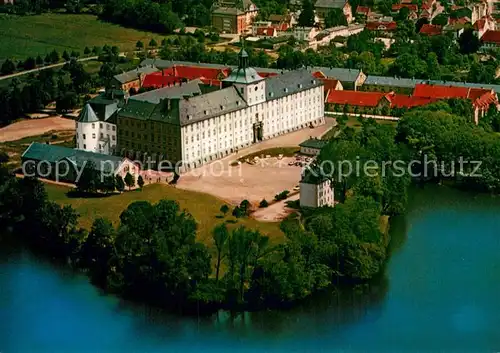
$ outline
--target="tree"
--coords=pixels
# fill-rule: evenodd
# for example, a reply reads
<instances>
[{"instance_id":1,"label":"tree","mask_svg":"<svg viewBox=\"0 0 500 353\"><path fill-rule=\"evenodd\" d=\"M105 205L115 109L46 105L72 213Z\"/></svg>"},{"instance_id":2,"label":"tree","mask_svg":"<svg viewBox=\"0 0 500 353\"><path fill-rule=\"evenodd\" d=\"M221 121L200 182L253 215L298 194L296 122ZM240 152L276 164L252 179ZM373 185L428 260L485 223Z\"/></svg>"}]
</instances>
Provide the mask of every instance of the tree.
<instances>
[{"instance_id":1,"label":"tree","mask_svg":"<svg viewBox=\"0 0 500 353\"><path fill-rule=\"evenodd\" d=\"M136 46L137 50L141 50L145 47L144 46L143 42L139 40L138 42L137 40Z\"/></svg>"},{"instance_id":2,"label":"tree","mask_svg":"<svg viewBox=\"0 0 500 353\"><path fill-rule=\"evenodd\" d=\"M45 58L44 59L45 64L49 64L52 63L52 59L50 55L51 54L46 54Z\"/></svg>"},{"instance_id":3,"label":"tree","mask_svg":"<svg viewBox=\"0 0 500 353\"><path fill-rule=\"evenodd\" d=\"M314 6L311 0L304 0L302 6L302 10L299 16L298 21L298 25L304 27L311 27L313 26L315 21L314 22L315 17Z\"/></svg>"},{"instance_id":4,"label":"tree","mask_svg":"<svg viewBox=\"0 0 500 353\"><path fill-rule=\"evenodd\" d=\"M167 39L165 38L164 37L161 41L161 46L163 47L167 45Z\"/></svg>"},{"instance_id":5,"label":"tree","mask_svg":"<svg viewBox=\"0 0 500 353\"><path fill-rule=\"evenodd\" d=\"M409 9L406 7L404 7L400 9L396 17L397 21L405 21L407 20L410 13Z\"/></svg>"},{"instance_id":6,"label":"tree","mask_svg":"<svg viewBox=\"0 0 500 353\"><path fill-rule=\"evenodd\" d=\"M242 215L242 211L241 211L239 206L237 206L233 209L232 214L233 216L237 218L240 218Z\"/></svg>"},{"instance_id":7,"label":"tree","mask_svg":"<svg viewBox=\"0 0 500 353\"><path fill-rule=\"evenodd\" d=\"M225 216L229 210L229 206L226 204L225 204L221 206L220 209L220 210L223 214Z\"/></svg>"},{"instance_id":8,"label":"tree","mask_svg":"<svg viewBox=\"0 0 500 353\"><path fill-rule=\"evenodd\" d=\"M251 210L251 205L249 201L245 199L240 203L239 208L241 212L242 215L248 216Z\"/></svg>"},{"instance_id":9,"label":"tree","mask_svg":"<svg viewBox=\"0 0 500 353\"><path fill-rule=\"evenodd\" d=\"M86 56L90 55L92 51L91 51L89 47L86 46L84 50L84 55Z\"/></svg>"},{"instance_id":10,"label":"tree","mask_svg":"<svg viewBox=\"0 0 500 353\"><path fill-rule=\"evenodd\" d=\"M101 183L101 175L93 161L88 160L84 163L82 172L80 176L76 181L77 190L84 193L96 193L98 188Z\"/></svg>"},{"instance_id":11,"label":"tree","mask_svg":"<svg viewBox=\"0 0 500 353\"><path fill-rule=\"evenodd\" d=\"M259 205L260 208L264 208L268 207L268 203L267 200L263 199L259 204Z\"/></svg>"},{"instance_id":12,"label":"tree","mask_svg":"<svg viewBox=\"0 0 500 353\"><path fill-rule=\"evenodd\" d=\"M69 61L71 58L69 54L65 49L62 55L62 57L65 61Z\"/></svg>"},{"instance_id":13,"label":"tree","mask_svg":"<svg viewBox=\"0 0 500 353\"><path fill-rule=\"evenodd\" d=\"M324 20L325 24L325 27L328 28L339 26L343 26L347 25L347 21L345 16L342 10L337 8L329 10Z\"/></svg>"},{"instance_id":14,"label":"tree","mask_svg":"<svg viewBox=\"0 0 500 353\"><path fill-rule=\"evenodd\" d=\"M23 65L23 68L26 70L30 70L35 68L36 66L36 62L34 58L32 57L28 57L25 61Z\"/></svg>"},{"instance_id":15,"label":"tree","mask_svg":"<svg viewBox=\"0 0 500 353\"><path fill-rule=\"evenodd\" d=\"M116 235L116 231L109 220L102 218L97 218L93 223L89 234L82 246L80 255L81 261L81 266L90 270L90 276L93 282L100 285L104 285L110 271L110 262L112 258L114 250L114 244Z\"/></svg>"},{"instance_id":16,"label":"tree","mask_svg":"<svg viewBox=\"0 0 500 353\"><path fill-rule=\"evenodd\" d=\"M216 281L219 282L219 277L221 261L223 260L226 255L225 250L226 252L227 241L229 237L229 233L227 228L225 224L220 224L215 227L213 231L213 240L217 251L216 274Z\"/></svg>"},{"instance_id":17,"label":"tree","mask_svg":"<svg viewBox=\"0 0 500 353\"><path fill-rule=\"evenodd\" d=\"M435 25L445 26L449 23L448 22L449 17L445 14L439 14L432 20L432 24Z\"/></svg>"},{"instance_id":18,"label":"tree","mask_svg":"<svg viewBox=\"0 0 500 353\"><path fill-rule=\"evenodd\" d=\"M139 187L140 188L142 189L144 185L144 181L141 175L140 174L137 180L137 183Z\"/></svg>"},{"instance_id":19,"label":"tree","mask_svg":"<svg viewBox=\"0 0 500 353\"><path fill-rule=\"evenodd\" d=\"M43 58L39 55L38 55L35 60L36 61L36 65L39 66L43 65L44 63L44 62Z\"/></svg>"},{"instance_id":20,"label":"tree","mask_svg":"<svg viewBox=\"0 0 500 353\"><path fill-rule=\"evenodd\" d=\"M131 187L135 186L135 179L133 175L128 172L127 171L126 177L125 175L124 181L128 188L131 189Z\"/></svg>"},{"instance_id":21,"label":"tree","mask_svg":"<svg viewBox=\"0 0 500 353\"><path fill-rule=\"evenodd\" d=\"M58 52L55 50L54 50L49 54L50 56L50 62L54 64L59 62L60 58Z\"/></svg>"},{"instance_id":22,"label":"tree","mask_svg":"<svg viewBox=\"0 0 500 353\"><path fill-rule=\"evenodd\" d=\"M107 194L115 191L116 185L116 179L114 175L109 175L104 177L101 185L100 188L103 191Z\"/></svg>"},{"instance_id":23,"label":"tree","mask_svg":"<svg viewBox=\"0 0 500 353\"><path fill-rule=\"evenodd\" d=\"M0 70L2 75L5 75L12 74L15 70L16 69L15 65L10 59L6 59L2 64L1 68Z\"/></svg>"},{"instance_id":24,"label":"tree","mask_svg":"<svg viewBox=\"0 0 500 353\"><path fill-rule=\"evenodd\" d=\"M116 180L115 184L116 186L116 190L120 192L120 193L124 191L125 187L125 184L123 178L122 179L121 175L117 174L116 176Z\"/></svg>"},{"instance_id":25,"label":"tree","mask_svg":"<svg viewBox=\"0 0 500 353\"><path fill-rule=\"evenodd\" d=\"M477 52L481 44L478 37L476 35L473 28L466 28L462 33L458 39L458 44L460 48L460 52L463 54L471 54Z\"/></svg>"},{"instance_id":26,"label":"tree","mask_svg":"<svg viewBox=\"0 0 500 353\"><path fill-rule=\"evenodd\" d=\"M153 38L152 38L149 43L149 47L154 48L158 47L157 46L157 43L155 39Z\"/></svg>"},{"instance_id":27,"label":"tree","mask_svg":"<svg viewBox=\"0 0 500 353\"><path fill-rule=\"evenodd\" d=\"M56 100L56 111L59 112L66 112L71 110L77 106L78 104L78 96L76 92L72 91L68 91L59 96Z\"/></svg>"}]
</instances>

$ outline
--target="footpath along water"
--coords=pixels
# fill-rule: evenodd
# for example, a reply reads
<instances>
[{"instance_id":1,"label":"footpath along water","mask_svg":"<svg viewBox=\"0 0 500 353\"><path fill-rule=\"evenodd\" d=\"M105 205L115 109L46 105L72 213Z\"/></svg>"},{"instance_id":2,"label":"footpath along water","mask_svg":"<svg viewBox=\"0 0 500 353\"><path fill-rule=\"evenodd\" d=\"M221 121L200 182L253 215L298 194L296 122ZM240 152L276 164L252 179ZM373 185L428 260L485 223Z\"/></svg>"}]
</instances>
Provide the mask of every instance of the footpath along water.
<instances>
[{"instance_id":1,"label":"footpath along water","mask_svg":"<svg viewBox=\"0 0 500 353\"><path fill-rule=\"evenodd\" d=\"M108 353L197 352L400 352L494 352L500 349L500 200L483 195L477 196L441 187L428 186L423 190L412 191L410 210L406 216L394 219L392 223L392 255L384 274L374 281L364 294L350 290L318 296L289 311L249 313L231 318L225 313L209 318L189 318L160 313L142 306L133 305L99 292L86 278L55 266L22 251L11 251L3 244L0 249L0 353L104 352Z\"/></svg>"}]
</instances>

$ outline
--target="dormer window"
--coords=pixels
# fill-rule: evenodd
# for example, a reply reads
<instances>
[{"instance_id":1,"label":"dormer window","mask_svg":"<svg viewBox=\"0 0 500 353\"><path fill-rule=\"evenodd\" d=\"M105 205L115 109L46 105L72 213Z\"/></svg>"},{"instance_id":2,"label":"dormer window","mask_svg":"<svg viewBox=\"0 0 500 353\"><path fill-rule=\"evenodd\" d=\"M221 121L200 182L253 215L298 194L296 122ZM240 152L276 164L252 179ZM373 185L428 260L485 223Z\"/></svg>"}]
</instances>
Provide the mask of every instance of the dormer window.
<instances>
[{"instance_id":1,"label":"dormer window","mask_svg":"<svg viewBox=\"0 0 500 353\"><path fill-rule=\"evenodd\" d=\"M188 114L187 116L187 120L190 120L191 119L191 115Z\"/></svg>"},{"instance_id":2,"label":"dormer window","mask_svg":"<svg viewBox=\"0 0 500 353\"><path fill-rule=\"evenodd\" d=\"M302 88L302 84L298 84L298 88L301 89Z\"/></svg>"},{"instance_id":3,"label":"dormer window","mask_svg":"<svg viewBox=\"0 0 500 353\"><path fill-rule=\"evenodd\" d=\"M272 97L274 96L273 92L269 92L269 96Z\"/></svg>"},{"instance_id":4,"label":"dormer window","mask_svg":"<svg viewBox=\"0 0 500 353\"><path fill-rule=\"evenodd\" d=\"M287 93L288 92L288 88L284 88L284 92Z\"/></svg>"},{"instance_id":5,"label":"dormer window","mask_svg":"<svg viewBox=\"0 0 500 353\"><path fill-rule=\"evenodd\" d=\"M317 82L315 80L311 80L311 83L314 84Z\"/></svg>"},{"instance_id":6,"label":"dormer window","mask_svg":"<svg viewBox=\"0 0 500 353\"><path fill-rule=\"evenodd\" d=\"M240 102L238 101L236 101L236 105L239 106L240 104Z\"/></svg>"}]
</instances>

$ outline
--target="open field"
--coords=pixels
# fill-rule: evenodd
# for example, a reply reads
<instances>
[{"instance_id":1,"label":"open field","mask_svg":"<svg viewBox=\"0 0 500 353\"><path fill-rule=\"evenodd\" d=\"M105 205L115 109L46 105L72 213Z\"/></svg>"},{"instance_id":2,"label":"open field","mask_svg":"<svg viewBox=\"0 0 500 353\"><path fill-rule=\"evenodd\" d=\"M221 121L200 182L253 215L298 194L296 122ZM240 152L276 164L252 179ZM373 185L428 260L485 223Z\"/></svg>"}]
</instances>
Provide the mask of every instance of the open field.
<instances>
[{"instance_id":1,"label":"open field","mask_svg":"<svg viewBox=\"0 0 500 353\"><path fill-rule=\"evenodd\" d=\"M223 205L223 201L213 196L202 193L178 189L171 186L159 184L146 185L143 190L132 191L106 197L94 198L74 198L68 197L67 193L70 189L64 186L49 184L45 185L50 199L61 204L67 204L73 206L80 215L80 225L89 230L92 223L97 217L104 217L110 219L116 226L119 221L119 215L131 202L145 200L155 203L162 199L171 199L177 201L182 209L187 209L194 217L198 223L198 240L212 247L212 237L211 233L214 226L226 220L236 219L228 214L224 219L216 217L221 215L219 209ZM282 241L283 235L279 228L279 222L260 222L250 218L241 218L235 223L228 223L228 227L232 228L243 225L253 229L257 229L269 236L271 241L275 243Z\"/></svg>"},{"instance_id":2,"label":"open field","mask_svg":"<svg viewBox=\"0 0 500 353\"><path fill-rule=\"evenodd\" d=\"M71 130L75 130L75 122L74 120L58 117L50 117L52 118L34 119L27 119L11 124L0 129L0 142L3 142L19 140L27 137L41 135L51 131Z\"/></svg>"},{"instance_id":3,"label":"open field","mask_svg":"<svg viewBox=\"0 0 500 353\"><path fill-rule=\"evenodd\" d=\"M106 44L118 46L121 51L129 51L134 49L137 41L141 40L146 46L153 37L159 44L164 36L158 34L131 29L98 20L97 16L82 14L52 14L48 13L34 16L2 16L0 20L2 29L2 44L0 48L0 61L7 58L24 59L29 56L44 55L55 49L61 53L65 50L77 50L83 54L84 47L102 46Z\"/></svg>"},{"instance_id":4,"label":"open field","mask_svg":"<svg viewBox=\"0 0 500 353\"><path fill-rule=\"evenodd\" d=\"M9 157L9 167L13 169L19 168L21 165L21 155L32 142L48 143L66 147L74 148L75 144L74 139L75 133L74 129L70 130L52 130L40 135L27 137L12 141L4 142L0 142L0 151L7 153Z\"/></svg>"}]
</instances>

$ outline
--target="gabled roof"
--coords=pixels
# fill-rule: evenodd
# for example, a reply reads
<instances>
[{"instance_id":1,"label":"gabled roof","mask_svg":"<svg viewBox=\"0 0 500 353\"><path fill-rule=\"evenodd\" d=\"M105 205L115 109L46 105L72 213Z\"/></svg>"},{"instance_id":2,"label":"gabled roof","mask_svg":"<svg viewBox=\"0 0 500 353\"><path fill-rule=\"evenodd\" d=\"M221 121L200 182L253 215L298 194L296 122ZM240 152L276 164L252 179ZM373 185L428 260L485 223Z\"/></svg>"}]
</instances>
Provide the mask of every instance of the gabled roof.
<instances>
[{"instance_id":1,"label":"gabled roof","mask_svg":"<svg viewBox=\"0 0 500 353\"><path fill-rule=\"evenodd\" d=\"M489 43L493 44L500 45L500 31L497 31L489 30L485 32L481 38L481 41L484 43Z\"/></svg>"},{"instance_id":2,"label":"gabled roof","mask_svg":"<svg viewBox=\"0 0 500 353\"><path fill-rule=\"evenodd\" d=\"M356 13L367 15L371 12L371 11L370 7L358 5L358 7L356 9Z\"/></svg>"},{"instance_id":3,"label":"gabled roof","mask_svg":"<svg viewBox=\"0 0 500 353\"><path fill-rule=\"evenodd\" d=\"M312 148L316 149L320 149L324 147L327 143L327 141L315 138L309 138L309 139L299 144L299 147Z\"/></svg>"},{"instance_id":4,"label":"gabled roof","mask_svg":"<svg viewBox=\"0 0 500 353\"><path fill-rule=\"evenodd\" d=\"M330 90L330 91L326 100L326 103L333 104L358 106L365 107L376 107L383 98L387 95L386 93L374 92L355 91L349 90Z\"/></svg>"},{"instance_id":5,"label":"gabled roof","mask_svg":"<svg viewBox=\"0 0 500 353\"><path fill-rule=\"evenodd\" d=\"M97 116L90 105L90 104L87 103L82 109L79 115L78 122L83 123L85 123L98 122L99 120Z\"/></svg>"},{"instance_id":6,"label":"gabled roof","mask_svg":"<svg viewBox=\"0 0 500 353\"><path fill-rule=\"evenodd\" d=\"M450 25L463 24L461 25L466 24L471 22L471 20L469 17L465 16L466 17L456 18L451 18L451 16L448 20L448 24Z\"/></svg>"},{"instance_id":7,"label":"gabled roof","mask_svg":"<svg viewBox=\"0 0 500 353\"><path fill-rule=\"evenodd\" d=\"M276 33L276 28L272 27L262 27L257 29L257 35L266 36L274 36Z\"/></svg>"},{"instance_id":8,"label":"gabled roof","mask_svg":"<svg viewBox=\"0 0 500 353\"><path fill-rule=\"evenodd\" d=\"M434 35L438 35L442 34L442 30L443 30L442 26L438 25L426 24L424 24L421 28L419 32L421 34L429 35L430 36Z\"/></svg>"},{"instance_id":9,"label":"gabled roof","mask_svg":"<svg viewBox=\"0 0 500 353\"><path fill-rule=\"evenodd\" d=\"M245 108L247 105L243 98L239 94L234 86L231 86L226 88L190 98L180 100L180 121L181 125L187 125L195 122L204 120L209 118Z\"/></svg>"},{"instance_id":10,"label":"gabled roof","mask_svg":"<svg viewBox=\"0 0 500 353\"><path fill-rule=\"evenodd\" d=\"M202 93L199 85L202 84L202 81L198 79L176 86L162 88L139 94L133 96L129 98L129 102L131 100L143 101L156 104L160 103L161 99L176 98L182 98L187 95L187 96L191 96Z\"/></svg>"},{"instance_id":11,"label":"gabled roof","mask_svg":"<svg viewBox=\"0 0 500 353\"><path fill-rule=\"evenodd\" d=\"M384 76L368 75L363 85L372 85L389 86L403 88L414 88L417 83L422 83L426 80L417 79L403 78Z\"/></svg>"},{"instance_id":12,"label":"gabled roof","mask_svg":"<svg viewBox=\"0 0 500 353\"><path fill-rule=\"evenodd\" d=\"M322 67L314 67L312 68L315 77L331 78L336 79L342 82L349 82L354 83L358 78L361 73L361 70L355 69L336 68Z\"/></svg>"},{"instance_id":13,"label":"gabled roof","mask_svg":"<svg viewBox=\"0 0 500 353\"><path fill-rule=\"evenodd\" d=\"M337 85L341 82L339 80L333 79L320 79L323 83L324 84L324 88L325 92L331 89L336 89Z\"/></svg>"},{"instance_id":14,"label":"gabled roof","mask_svg":"<svg viewBox=\"0 0 500 353\"><path fill-rule=\"evenodd\" d=\"M158 69L154 67L144 66L146 67L139 67L136 69L121 73L114 76L114 78L122 84L136 80L140 78L140 74L147 74L158 71Z\"/></svg>"},{"instance_id":15,"label":"gabled roof","mask_svg":"<svg viewBox=\"0 0 500 353\"><path fill-rule=\"evenodd\" d=\"M401 10L403 8L407 8L411 11L418 11L418 5L416 4L395 4L393 5L392 6L392 11L397 12Z\"/></svg>"},{"instance_id":16,"label":"gabled roof","mask_svg":"<svg viewBox=\"0 0 500 353\"><path fill-rule=\"evenodd\" d=\"M424 106L440 100L436 98L422 97L400 94L393 94L388 96L391 103L391 107L402 108L411 108L420 106Z\"/></svg>"},{"instance_id":17,"label":"gabled roof","mask_svg":"<svg viewBox=\"0 0 500 353\"><path fill-rule=\"evenodd\" d=\"M80 168L84 166L89 161L93 162L98 170L105 172L115 172L125 159L121 157L102 154L85 151L54 145L32 142L22 155L22 159L27 159L40 161L44 160L50 163L55 163L61 160L65 159L69 161Z\"/></svg>"},{"instance_id":18,"label":"gabled roof","mask_svg":"<svg viewBox=\"0 0 500 353\"><path fill-rule=\"evenodd\" d=\"M347 0L317 0L315 4L315 7L318 8L336 8L341 9L345 7L348 3Z\"/></svg>"},{"instance_id":19,"label":"gabled roof","mask_svg":"<svg viewBox=\"0 0 500 353\"><path fill-rule=\"evenodd\" d=\"M269 101L278 98L316 87L322 86L323 84L320 79L315 78L311 72L305 69L286 72L281 75L271 77L266 80L266 99Z\"/></svg>"},{"instance_id":20,"label":"gabled roof","mask_svg":"<svg viewBox=\"0 0 500 353\"><path fill-rule=\"evenodd\" d=\"M426 97L442 99L455 98L467 98L469 90L470 89L465 87L445 86L437 85L421 84L417 84L414 90L413 95L419 97Z\"/></svg>"},{"instance_id":21,"label":"gabled roof","mask_svg":"<svg viewBox=\"0 0 500 353\"><path fill-rule=\"evenodd\" d=\"M397 28L397 24L394 20L390 22L368 22L365 27L368 30L391 31L396 30Z\"/></svg>"}]
</instances>

